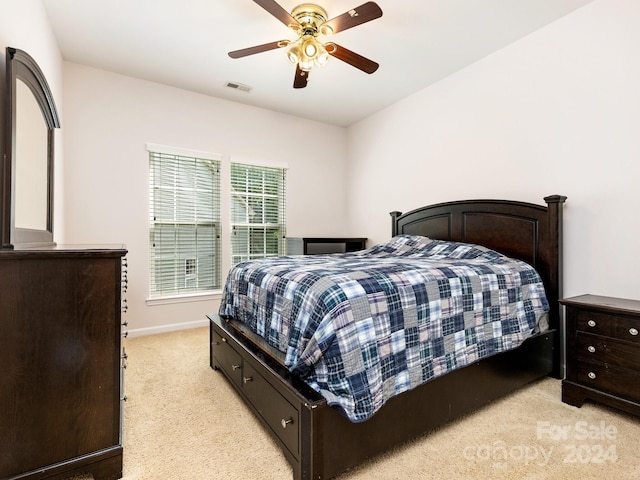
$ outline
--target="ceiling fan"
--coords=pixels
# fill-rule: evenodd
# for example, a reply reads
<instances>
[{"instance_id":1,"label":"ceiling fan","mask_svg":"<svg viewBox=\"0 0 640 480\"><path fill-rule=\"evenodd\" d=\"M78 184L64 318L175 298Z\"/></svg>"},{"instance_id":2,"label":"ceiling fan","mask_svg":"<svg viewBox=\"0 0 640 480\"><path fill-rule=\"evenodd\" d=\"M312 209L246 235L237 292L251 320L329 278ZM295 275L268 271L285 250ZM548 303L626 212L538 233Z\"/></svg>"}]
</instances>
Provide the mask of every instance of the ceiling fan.
<instances>
[{"instance_id":1,"label":"ceiling fan","mask_svg":"<svg viewBox=\"0 0 640 480\"><path fill-rule=\"evenodd\" d=\"M323 8L315 4L305 3L295 7L290 14L274 0L253 0L260 6L297 34L297 39L292 41L286 39L229 52L229 56L235 59L279 48L286 48L287 57L291 63L296 65L293 88L303 88L307 85L309 73L314 65L323 66L331 56L337 58L369 74L378 70L379 64L333 42L321 42L317 37L331 35L381 17L383 12L375 2L367 2L340 15L331 19L327 20L328 16Z\"/></svg>"}]
</instances>

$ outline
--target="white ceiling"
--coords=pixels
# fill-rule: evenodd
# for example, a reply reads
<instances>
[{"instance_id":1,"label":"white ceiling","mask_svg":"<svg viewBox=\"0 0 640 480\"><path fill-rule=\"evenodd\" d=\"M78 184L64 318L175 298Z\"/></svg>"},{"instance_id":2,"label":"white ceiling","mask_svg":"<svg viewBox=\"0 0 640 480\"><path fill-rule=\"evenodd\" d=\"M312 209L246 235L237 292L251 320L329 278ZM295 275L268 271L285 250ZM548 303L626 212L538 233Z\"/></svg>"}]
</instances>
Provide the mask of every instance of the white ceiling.
<instances>
[{"instance_id":1,"label":"white ceiling","mask_svg":"<svg viewBox=\"0 0 640 480\"><path fill-rule=\"evenodd\" d=\"M381 67L374 74L368 75L333 57L323 68L316 68L311 72L308 86L303 89L292 89L295 68L286 60L284 51L278 49L235 60L228 57L228 51L295 37L288 28L251 0L43 0L65 60L229 100L248 104L340 126L347 126L437 81L594 0L377 0L384 14L380 18L334 35L332 41L379 63ZM318 0L332 18L362 4L365 0ZM253 91L247 93L225 87L227 81L250 85ZM279 0L280 5L289 12L301 2L297 0Z\"/></svg>"}]
</instances>

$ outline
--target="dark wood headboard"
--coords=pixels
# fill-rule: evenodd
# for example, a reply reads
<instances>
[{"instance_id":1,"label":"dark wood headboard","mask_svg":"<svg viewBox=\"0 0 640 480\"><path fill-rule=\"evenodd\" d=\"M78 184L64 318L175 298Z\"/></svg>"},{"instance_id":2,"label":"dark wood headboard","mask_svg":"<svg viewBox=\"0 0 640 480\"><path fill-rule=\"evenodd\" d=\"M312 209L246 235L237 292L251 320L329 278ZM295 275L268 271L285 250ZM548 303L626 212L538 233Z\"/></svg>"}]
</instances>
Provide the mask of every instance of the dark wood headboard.
<instances>
[{"instance_id":1,"label":"dark wood headboard","mask_svg":"<svg viewBox=\"0 0 640 480\"><path fill-rule=\"evenodd\" d=\"M536 268L543 281L550 307L549 322L551 328L558 329L560 325L560 309L558 301L562 296L562 207L567 197L559 195L544 197L547 206L507 200L478 200L458 201L436 204L416 209L406 213L392 212L392 235L406 234L426 236L435 239L455 241L482 245L514 258L522 260Z\"/></svg>"}]
</instances>

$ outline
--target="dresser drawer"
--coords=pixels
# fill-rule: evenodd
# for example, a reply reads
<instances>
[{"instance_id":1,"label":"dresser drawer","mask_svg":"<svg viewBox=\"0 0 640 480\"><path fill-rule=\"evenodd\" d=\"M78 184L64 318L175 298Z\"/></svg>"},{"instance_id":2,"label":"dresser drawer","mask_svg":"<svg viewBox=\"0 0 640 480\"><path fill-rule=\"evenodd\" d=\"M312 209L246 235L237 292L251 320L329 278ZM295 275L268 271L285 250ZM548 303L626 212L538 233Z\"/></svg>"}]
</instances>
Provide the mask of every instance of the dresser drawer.
<instances>
[{"instance_id":1,"label":"dresser drawer","mask_svg":"<svg viewBox=\"0 0 640 480\"><path fill-rule=\"evenodd\" d=\"M211 346L213 355L215 362L237 386L241 386L242 382L242 358L227 341L225 336L214 330L211 337L212 344Z\"/></svg>"},{"instance_id":2,"label":"dresser drawer","mask_svg":"<svg viewBox=\"0 0 640 480\"><path fill-rule=\"evenodd\" d=\"M610 314L581 309L576 311L576 330L600 335L609 336L612 334L612 318Z\"/></svg>"},{"instance_id":3,"label":"dresser drawer","mask_svg":"<svg viewBox=\"0 0 640 480\"><path fill-rule=\"evenodd\" d=\"M621 367L633 369L640 371L640 349L637 345L605 337L578 332L577 335L577 356L579 361L595 361Z\"/></svg>"},{"instance_id":4,"label":"dresser drawer","mask_svg":"<svg viewBox=\"0 0 640 480\"><path fill-rule=\"evenodd\" d=\"M618 316L615 321L614 326L613 336L621 340L635 343L638 346L636 347L640 352L640 321L638 318L634 318L622 316Z\"/></svg>"},{"instance_id":5,"label":"dresser drawer","mask_svg":"<svg viewBox=\"0 0 640 480\"><path fill-rule=\"evenodd\" d=\"M258 413L291 453L297 458L299 450L299 411L253 368L249 364L245 364L243 372L243 391Z\"/></svg>"},{"instance_id":6,"label":"dresser drawer","mask_svg":"<svg viewBox=\"0 0 640 480\"><path fill-rule=\"evenodd\" d=\"M640 383L640 372L636 370L592 362L581 362L578 362L578 382L584 386L596 389L636 401L640 401L640 395L638 387Z\"/></svg>"}]
</instances>

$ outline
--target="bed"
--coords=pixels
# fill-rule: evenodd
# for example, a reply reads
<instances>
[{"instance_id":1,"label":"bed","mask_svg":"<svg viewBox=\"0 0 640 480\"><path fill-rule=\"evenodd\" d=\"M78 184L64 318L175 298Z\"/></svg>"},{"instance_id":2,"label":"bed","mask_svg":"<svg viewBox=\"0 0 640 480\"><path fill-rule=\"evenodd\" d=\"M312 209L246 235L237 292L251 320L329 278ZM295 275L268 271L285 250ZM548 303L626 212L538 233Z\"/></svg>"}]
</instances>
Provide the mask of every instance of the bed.
<instances>
[{"instance_id":1,"label":"bed","mask_svg":"<svg viewBox=\"0 0 640 480\"><path fill-rule=\"evenodd\" d=\"M224 374L278 443L292 467L294 479L325 479L334 477L365 460L472 411L541 377L548 375L560 376L560 312L558 304L562 282L562 207L567 197L555 195L545 198L546 206L503 200L456 201L423 207L406 213L392 212L391 236L419 236L431 239L480 245L533 266L541 279L548 303L547 328L533 335L516 348L478 360L385 400L382 406L362 421L351 421L343 409L331 406L327 398L290 370L287 355L274 346L274 342L258 335L246 324L231 316L207 315L210 321L210 366Z\"/></svg>"}]
</instances>

